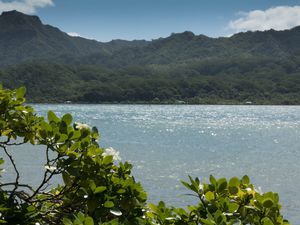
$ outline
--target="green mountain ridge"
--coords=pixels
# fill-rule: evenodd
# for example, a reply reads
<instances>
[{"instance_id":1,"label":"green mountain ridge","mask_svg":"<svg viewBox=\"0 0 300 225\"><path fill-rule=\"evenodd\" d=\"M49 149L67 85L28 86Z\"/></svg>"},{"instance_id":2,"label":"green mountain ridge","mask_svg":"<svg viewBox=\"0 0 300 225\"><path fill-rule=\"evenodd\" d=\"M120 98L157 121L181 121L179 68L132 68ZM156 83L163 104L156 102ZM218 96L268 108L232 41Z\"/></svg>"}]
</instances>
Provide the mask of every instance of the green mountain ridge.
<instances>
[{"instance_id":1,"label":"green mountain ridge","mask_svg":"<svg viewBox=\"0 0 300 225\"><path fill-rule=\"evenodd\" d=\"M63 102L67 101L88 103L121 102L175 103L179 101L201 104L240 104L250 101L257 104L300 104L300 26L289 30L279 31L274 30L238 33L230 37L211 38L203 35L196 35L188 30L182 33L173 33L169 37L156 39L151 41L139 40L132 41L116 40L104 43L79 37L72 37L52 26L43 24L37 16L31 16L15 11L1 13L0 19L0 82L10 88L24 85L28 88L28 100L35 102Z\"/></svg>"},{"instance_id":2,"label":"green mountain ridge","mask_svg":"<svg viewBox=\"0 0 300 225\"><path fill-rule=\"evenodd\" d=\"M12 11L8 12L4 12L0 17L0 65L6 65L19 63L28 60L40 58L47 58L59 55L69 54L72 55L86 55L103 49L102 45L96 41L88 40L78 37L71 37L57 28L47 25L43 25L38 17L34 16L29 16L16 11Z\"/></svg>"}]
</instances>

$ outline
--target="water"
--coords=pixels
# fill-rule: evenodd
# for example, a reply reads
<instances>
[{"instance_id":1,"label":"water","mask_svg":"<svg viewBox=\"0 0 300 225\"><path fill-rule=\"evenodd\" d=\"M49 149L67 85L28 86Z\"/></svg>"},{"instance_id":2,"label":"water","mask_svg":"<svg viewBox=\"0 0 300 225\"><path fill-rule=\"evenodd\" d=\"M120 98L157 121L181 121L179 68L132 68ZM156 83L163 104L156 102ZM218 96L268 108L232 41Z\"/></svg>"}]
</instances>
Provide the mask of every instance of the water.
<instances>
[{"instance_id":1,"label":"water","mask_svg":"<svg viewBox=\"0 0 300 225\"><path fill-rule=\"evenodd\" d=\"M255 185L265 191L274 191L279 193L285 217L289 219L292 224L299 224L300 218L300 194L299 190L300 182L300 106L202 106L170 105L163 106L151 105L34 105L39 114L44 115L50 109L61 115L70 111L76 121L98 126L101 136L101 147L112 147L120 151L122 159L129 161L134 165L133 173L137 180L141 182L148 193L150 202L156 202L160 199L176 206L184 206L196 200L183 194L190 193L180 184L180 180L187 180L188 175L199 177L202 181L207 181L210 174L219 177L227 177L249 175ZM15 156L17 161L22 163L21 169L26 178L33 184L37 183L42 173L44 160L42 151L22 149ZM6 178L11 176L11 168L6 168Z\"/></svg>"}]
</instances>

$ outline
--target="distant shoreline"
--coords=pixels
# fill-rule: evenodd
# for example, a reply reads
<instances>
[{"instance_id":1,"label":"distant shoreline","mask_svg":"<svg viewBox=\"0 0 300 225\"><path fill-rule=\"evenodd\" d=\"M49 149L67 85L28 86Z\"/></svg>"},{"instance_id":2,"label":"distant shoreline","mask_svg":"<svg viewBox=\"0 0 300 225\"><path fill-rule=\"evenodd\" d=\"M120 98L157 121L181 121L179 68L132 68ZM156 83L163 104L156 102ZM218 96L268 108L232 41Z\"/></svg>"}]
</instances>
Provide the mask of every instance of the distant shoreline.
<instances>
[{"instance_id":1,"label":"distant shoreline","mask_svg":"<svg viewBox=\"0 0 300 225\"><path fill-rule=\"evenodd\" d=\"M141 102L118 102L120 103L112 102L93 103L89 102L74 102L70 103L60 102L28 102L28 104L39 105L37 104L44 105L151 105L156 106L154 105L159 105L163 106L164 105L168 106L172 105L181 106L300 106L300 104L271 104L273 103L267 104L258 104L252 103L254 104L233 103L229 104L230 103L222 103L212 104L206 103L208 104L202 103L204 104L194 103L161 103Z\"/></svg>"}]
</instances>

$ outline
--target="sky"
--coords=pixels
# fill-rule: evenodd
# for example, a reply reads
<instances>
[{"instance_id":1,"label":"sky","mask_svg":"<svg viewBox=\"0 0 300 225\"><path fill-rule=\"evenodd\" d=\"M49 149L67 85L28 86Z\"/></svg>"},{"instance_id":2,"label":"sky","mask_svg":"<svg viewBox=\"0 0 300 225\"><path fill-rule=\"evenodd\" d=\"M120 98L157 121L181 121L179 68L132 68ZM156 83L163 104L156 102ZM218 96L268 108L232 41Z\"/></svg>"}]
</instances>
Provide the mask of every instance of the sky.
<instances>
[{"instance_id":1,"label":"sky","mask_svg":"<svg viewBox=\"0 0 300 225\"><path fill-rule=\"evenodd\" d=\"M18 10L25 13L39 16L43 23L52 25L73 36L79 36L104 42L114 39L135 40L150 40L168 36L172 33L178 33L186 31L191 31L197 35L202 34L211 37L229 36L235 33L250 30L266 30L270 29L281 30L288 29L300 25L300 0L0 0L0 11Z\"/></svg>"}]
</instances>

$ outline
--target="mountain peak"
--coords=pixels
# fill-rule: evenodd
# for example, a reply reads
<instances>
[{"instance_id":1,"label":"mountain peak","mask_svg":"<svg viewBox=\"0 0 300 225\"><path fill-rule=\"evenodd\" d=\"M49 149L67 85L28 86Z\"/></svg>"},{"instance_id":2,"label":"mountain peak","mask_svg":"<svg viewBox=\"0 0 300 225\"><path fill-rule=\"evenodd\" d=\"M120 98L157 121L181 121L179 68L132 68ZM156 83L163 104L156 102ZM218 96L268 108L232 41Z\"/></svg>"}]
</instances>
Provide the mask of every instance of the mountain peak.
<instances>
[{"instance_id":1,"label":"mountain peak","mask_svg":"<svg viewBox=\"0 0 300 225\"><path fill-rule=\"evenodd\" d=\"M173 33L172 32L171 37L182 37L191 38L195 37L195 34L193 32L189 31L183 31L185 32L177 33Z\"/></svg>"},{"instance_id":2,"label":"mountain peak","mask_svg":"<svg viewBox=\"0 0 300 225\"><path fill-rule=\"evenodd\" d=\"M27 15L21 12L14 10L10 11L8 11L2 12L2 13L0 17L0 21L2 21L6 23L8 23L16 25L21 25L29 23L31 24L38 25L42 24L42 23L38 16Z\"/></svg>"},{"instance_id":3,"label":"mountain peak","mask_svg":"<svg viewBox=\"0 0 300 225\"><path fill-rule=\"evenodd\" d=\"M27 15L23 13L16 10L12 10L10 11L6 11L2 12L1 16L11 16L20 15L24 15L22 16Z\"/></svg>"}]
</instances>

